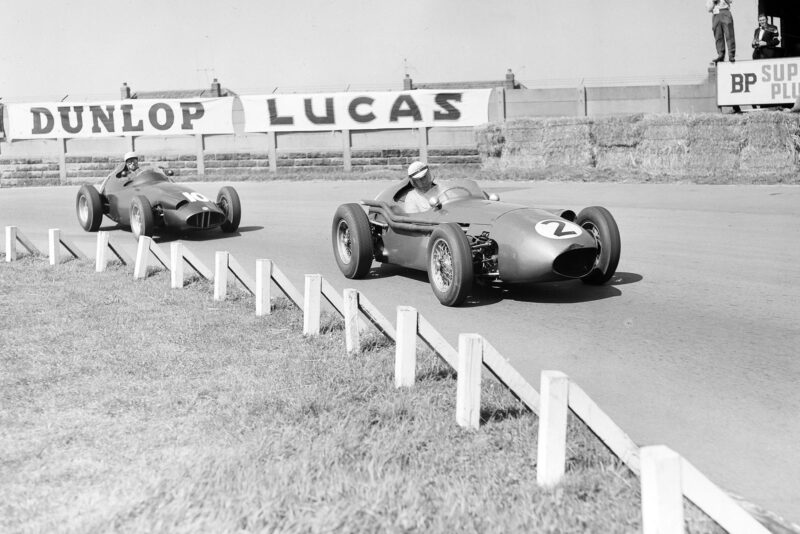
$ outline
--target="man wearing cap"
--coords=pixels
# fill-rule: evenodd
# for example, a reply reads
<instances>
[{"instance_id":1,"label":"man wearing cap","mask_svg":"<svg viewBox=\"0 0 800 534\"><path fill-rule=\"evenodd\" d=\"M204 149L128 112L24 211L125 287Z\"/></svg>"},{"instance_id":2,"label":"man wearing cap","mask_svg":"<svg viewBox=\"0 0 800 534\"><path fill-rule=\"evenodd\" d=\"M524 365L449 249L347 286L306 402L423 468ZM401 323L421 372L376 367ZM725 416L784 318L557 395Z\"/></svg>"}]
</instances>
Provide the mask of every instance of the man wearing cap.
<instances>
[{"instance_id":1,"label":"man wearing cap","mask_svg":"<svg viewBox=\"0 0 800 534\"><path fill-rule=\"evenodd\" d=\"M435 194L435 186L431 172L427 165L419 161L414 161L408 168L408 173L409 179L414 188L405 197L403 208L408 213L417 213L427 211L431 209L429 198Z\"/></svg>"},{"instance_id":2,"label":"man wearing cap","mask_svg":"<svg viewBox=\"0 0 800 534\"><path fill-rule=\"evenodd\" d=\"M127 177L136 174L139 170L139 164L138 155L133 151L129 151L124 155L122 163L118 164L110 174L105 178L100 187L100 192L103 192L106 184L111 177L120 178Z\"/></svg>"}]
</instances>

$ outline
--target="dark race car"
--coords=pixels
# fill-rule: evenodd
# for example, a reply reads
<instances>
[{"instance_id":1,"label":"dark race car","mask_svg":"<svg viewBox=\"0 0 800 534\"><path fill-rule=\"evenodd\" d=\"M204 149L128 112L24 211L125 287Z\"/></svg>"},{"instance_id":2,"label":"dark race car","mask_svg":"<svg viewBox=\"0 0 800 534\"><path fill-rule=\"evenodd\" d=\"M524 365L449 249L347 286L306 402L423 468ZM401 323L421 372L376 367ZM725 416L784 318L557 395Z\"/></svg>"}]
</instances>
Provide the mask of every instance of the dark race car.
<instances>
[{"instance_id":1,"label":"dark race car","mask_svg":"<svg viewBox=\"0 0 800 534\"><path fill-rule=\"evenodd\" d=\"M552 211L499 201L497 195L486 195L473 180L463 180L440 186L430 199L432 210L408 215L402 208L404 196L413 188L410 181L406 179L380 193L376 199L341 205L335 213L332 226L333 251L340 270L348 278L363 278L370 269L373 260L426 271L434 293L443 305L452 306L460 305L468 295L476 278L507 283L525 283L578 279L588 284L604 284L614 275L619 260L621 246L618 226L609 211L598 206L584 208L577 216L572 210Z\"/></svg>"},{"instance_id":2,"label":"dark race car","mask_svg":"<svg viewBox=\"0 0 800 534\"><path fill-rule=\"evenodd\" d=\"M241 216L241 203L236 190L229 186L221 187L215 202L185 185L175 183L170 179L171 172L160 168L153 167L142 170L132 176L111 176L99 192L95 186L85 185L80 188L76 200L76 211L79 222L86 231L93 232L99 229L103 215L124 226L129 226L135 237L153 235L164 229L180 231L193 229L202 230L220 227L223 232L235 232L238 228Z\"/></svg>"}]
</instances>

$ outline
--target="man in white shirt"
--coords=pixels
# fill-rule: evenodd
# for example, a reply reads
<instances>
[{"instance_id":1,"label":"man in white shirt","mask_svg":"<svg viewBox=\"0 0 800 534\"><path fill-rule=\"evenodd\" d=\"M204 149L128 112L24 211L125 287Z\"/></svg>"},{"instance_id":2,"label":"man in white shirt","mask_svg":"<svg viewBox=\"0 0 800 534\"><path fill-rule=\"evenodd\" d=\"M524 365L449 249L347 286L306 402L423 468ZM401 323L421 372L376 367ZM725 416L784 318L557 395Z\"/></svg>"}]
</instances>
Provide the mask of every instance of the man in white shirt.
<instances>
[{"instance_id":1,"label":"man in white shirt","mask_svg":"<svg viewBox=\"0 0 800 534\"><path fill-rule=\"evenodd\" d=\"M730 62L735 62L735 55L736 49L734 27L733 20L730 8L733 0L706 0L706 7L708 11L712 13L712 31L714 35L717 53L717 57L712 60L713 64L725 60L726 43L727 47L728 57Z\"/></svg>"},{"instance_id":2,"label":"man in white shirt","mask_svg":"<svg viewBox=\"0 0 800 534\"><path fill-rule=\"evenodd\" d=\"M780 43L780 39L777 34L775 26L767 24L767 18L764 14L760 14L758 18L758 26L754 33L754 38L752 44L753 50L753 59L771 58L776 56L776 48Z\"/></svg>"},{"instance_id":3,"label":"man in white shirt","mask_svg":"<svg viewBox=\"0 0 800 534\"><path fill-rule=\"evenodd\" d=\"M427 165L419 161L415 161L408 167L408 174L410 181L414 188L408 192L404 200L403 208L406 213L417 213L427 211L431 209L429 198L435 195L436 189L431 172Z\"/></svg>"}]
</instances>

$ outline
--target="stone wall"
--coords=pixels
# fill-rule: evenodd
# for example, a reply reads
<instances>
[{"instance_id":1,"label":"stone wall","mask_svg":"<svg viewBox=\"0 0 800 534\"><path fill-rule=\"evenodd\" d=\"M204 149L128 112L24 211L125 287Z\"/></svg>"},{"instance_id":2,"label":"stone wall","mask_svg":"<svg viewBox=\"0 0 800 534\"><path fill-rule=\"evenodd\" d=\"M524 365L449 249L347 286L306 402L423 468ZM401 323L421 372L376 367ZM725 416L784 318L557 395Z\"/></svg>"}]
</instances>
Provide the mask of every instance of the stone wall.
<instances>
[{"instance_id":1,"label":"stone wall","mask_svg":"<svg viewBox=\"0 0 800 534\"><path fill-rule=\"evenodd\" d=\"M57 158L40 157L20 158L4 158L0 157L0 187L15 186L44 185L56 185L60 183L60 177L59 162Z\"/></svg>"},{"instance_id":2,"label":"stone wall","mask_svg":"<svg viewBox=\"0 0 800 534\"><path fill-rule=\"evenodd\" d=\"M199 177L196 155L184 155L139 153L142 166L157 165L172 169L179 180L251 180L280 178L281 173L311 171L344 171L344 158L341 152L320 151L300 152L278 152L276 164L278 169L276 173L271 172L268 152L238 152L204 153L205 174ZM0 156L0 187L20 186L95 183L100 181L111 172L119 161L120 155L65 156L66 179L62 181L58 157L40 156L21 158ZM402 169L419 157L419 149L371 149L367 150L353 150L351 154L351 165L354 173L382 169ZM428 149L428 162L433 165L450 165L480 167L482 163L477 147L469 148Z\"/></svg>"}]
</instances>

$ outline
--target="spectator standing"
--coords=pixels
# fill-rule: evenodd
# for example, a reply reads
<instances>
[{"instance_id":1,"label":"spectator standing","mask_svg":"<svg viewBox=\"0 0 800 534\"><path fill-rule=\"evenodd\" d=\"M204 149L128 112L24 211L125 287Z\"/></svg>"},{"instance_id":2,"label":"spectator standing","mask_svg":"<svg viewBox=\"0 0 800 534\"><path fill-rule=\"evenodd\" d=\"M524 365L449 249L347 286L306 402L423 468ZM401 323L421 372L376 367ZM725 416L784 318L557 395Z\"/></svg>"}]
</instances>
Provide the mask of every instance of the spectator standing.
<instances>
[{"instance_id":1,"label":"spectator standing","mask_svg":"<svg viewBox=\"0 0 800 534\"><path fill-rule=\"evenodd\" d=\"M767 19L764 14L760 14L758 18L758 26L754 33L754 38L752 43L753 51L753 59L772 58L777 56L777 52L776 48L780 43L780 39L777 34L777 27L767 24Z\"/></svg>"},{"instance_id":2,"label":"spectator standing","mask_svg":"<svg viewBox=\"0 0 800 534\"><path fill-rule=\"evenodd\" d=\"M712 30L715 40L717 55L712 61L714 64L725 60L726 54L726 44L727 46L727 55L730 62L735 62L735 53L736 49L734 27L733 19L730 8L733 0L706 0L706 7L708 11L712 13Z\"/></svg>"}]
</instances>

